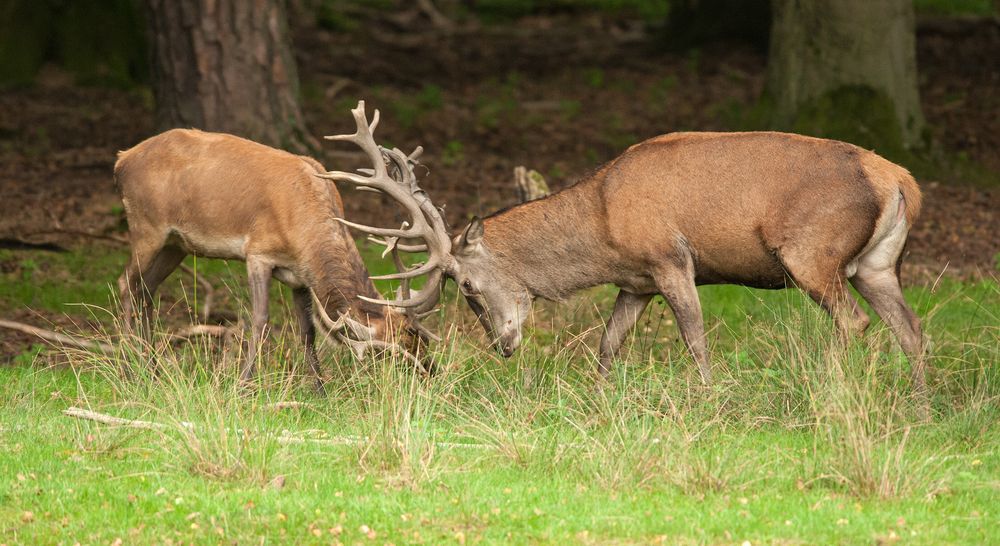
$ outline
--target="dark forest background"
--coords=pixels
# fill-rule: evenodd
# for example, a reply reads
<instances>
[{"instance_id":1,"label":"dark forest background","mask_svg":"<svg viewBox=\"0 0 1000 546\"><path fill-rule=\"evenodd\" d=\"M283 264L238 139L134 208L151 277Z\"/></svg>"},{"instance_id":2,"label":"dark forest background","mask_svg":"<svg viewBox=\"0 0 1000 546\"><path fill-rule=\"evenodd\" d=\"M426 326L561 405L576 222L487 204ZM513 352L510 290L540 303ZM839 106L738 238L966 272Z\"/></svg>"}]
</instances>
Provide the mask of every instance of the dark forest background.
<instances>
[{"instance_id":1,"label":"dark forest background","mask_svg":"<svg viewBox=\"0 0 1000 546\"><path fill-rule=\"evenodd\" d=\"M384 112L379 140L408 149L422 143L430 174L423 184L455 223L517 201L511 171L520 164L540 171L557 190L644 138L681 130L784 130L851 141L908 167L918 176L928 197L925 215L911 236L913 261L938 271L945 262L960 274L992 269L1000 248L997 187L1000 176L1000 33L996 2L989 0L907 0L815 2L748 0L378 0L208 1L200 0L5 0L0 9L0 237L15 244L73 244L75 237L114 234L125 228L110 174L116 153L170 126L191 126L234 133L321 159L328 168L357 166L360 157L351 149L321 143L320 137L350 128L349 108L360 98ZM370 222L394 214L390 203L345 192L349 216Z\"/></svg>"}]
</instances>

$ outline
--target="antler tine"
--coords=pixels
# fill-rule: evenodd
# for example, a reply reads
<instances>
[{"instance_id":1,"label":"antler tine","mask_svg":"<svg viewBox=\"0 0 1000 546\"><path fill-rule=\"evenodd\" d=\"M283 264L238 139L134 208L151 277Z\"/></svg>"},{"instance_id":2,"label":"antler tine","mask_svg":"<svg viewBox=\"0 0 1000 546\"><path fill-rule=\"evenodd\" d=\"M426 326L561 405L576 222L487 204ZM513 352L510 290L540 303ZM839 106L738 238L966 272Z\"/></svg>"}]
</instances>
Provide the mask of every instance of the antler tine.
<instances>
[{"instance_id":1,"label":"antler tine","mask_svg":"<svg viewBox=\"0 0 1000 546\"><path fill-rule=\"evenodd\" d=\"M389 162L393 165L395 172L399 172L400 178L397 180L399 184L404 184L412 189L416 187L416 175L413 169L412 165L416 164L416 160L411 158L403 153L400 149L396 148L389 150L383 147L381 149L383 154Z\"/></svg>"},{"instance_id":2,"label":"antler tine","mask_svg":"<svg viewBox=\"0 0 1000 546\"><path fill-rule=\"evenodd\" d=\"M323 323L330 331L340 333L348 333L354 336L352 339L359 341L371 341L374 337L374 329L355 320L350 318L346 313L342 313L337 320L333 320L326 311L325 306L314 292L312 292L313 303L313 307Z\"/></svg>"},{"instance_id":3,"label":"antler tine","mask_svg":"<svg viewBox=\"0 0 1000 546\"><path fill-rule=\"evenodd\" d=\"M429 330L419 322L417 314L412 314L410 320L410 324L413 329L423 336L433 341L438 343L442 341L442 338Z\"/></svg>"},{"instance_id":4,"label":"antler tine","mask_svg":"<svg viewBox=\"0 0 1000 546\"><path fill-rule=\"evenodd\" d=\"M396 181L387 176L378 176L366 177L352 173L333 171L316 176L336 180L349 181L357 185L375 188L389 195L406 208L412 219L412 226L407 231L360 225L339 219L344 224L371 234L388 237L421 238L426 241L430 253L444 258L450 255L451 241L444 223L438 212L429 201L425 192L416 185L415 181ZM394 151L385 151L392 162L405 164L405 155L400 162L401 154ZM404 177L409 178L413 173L407 166Z\"/></svg>"},{"instance_id":5,"label":"antler tine","mask_svg":"<svg viewBox=\"0 0 1000 546\"><path fill-rule=\"evenodd\" d=\"M410 253L425 252L428 250L427 245L406 245L397 242L392 246L401 251ZM381 239L370 234L367 239L372 242L387 247L389 247L391 243L386 239ZM385 257L384 253L383 257Z\"/></svg>"},{"instance_id":6,"label":"antler tine","mask_svg":"<svg viewBox=\"0 0 1000 546\"><path fill-rule=\"evenodd\" d=\"M359 146L366 154L373 164L375 173L373 177L381 177L386 175L386 169L380 149L374 140L373 133L379 122L380 116L379 110L375 108L371 123L368 122L365 110L365 102L360 100L357 107L351 111L356 123L355 133L327 136L323 138L330 140L351 142Z\"/></svg>"},{"instance_id":7,"label":"antler tine","mask_svg":"<svg viewBox=\"0 0 1000 546\"><path fill-rule=\"evenodd\" d=\"M392 259L397 271L402 272L407 271L406 267L403 263L401 258L395 245L391 246L393 247L386 249L391 251ZM409 299L411 295L410 290L410 278L402 278L400 284L400 293L401 299Z\"/></svg>"},{"instance_id":8,"label":"antler tine","mask_svg":"<svg viewBox=\"0 0 1000 546\"><path fill-rule=\"evenodd\" d=\"M373 280L392 280L411 279L431 272L439 266L438 260L432 258L428 260L428 262L418 267L411 269L404 269L397 273L369 277Z\"/></svg>"},{"instance_id":9,"label":"antler tine","mask_svg":"<svg viewBox=\"0 0 1000 546\"><path fill-rule=\"evenodd\" d=\"M428 329L420 322L421 316L411 308L406 308L404 312L409 320L410 326L414 329L421 335L436 342L442 341L441 337L436 335ZM401 278L398 296L400 300L410 300L412 297L409 278ZM403 263L396 246L392 246L391 251L394 264L398 271L403 272L408 271Z\"/></svg>"},{"instance_id":10,"label":"antler tine","mask_svg":"<svg viewBox=\"0 0 1000 546\"><path fill-rule=\"evenodd\" d=\"M371 298L359 295L358 298L370 303L407 309L411 308L419 310L431 300L436 304L438 291L429 286L427 289L422 290L416 295L411 295L410 299L402 300L390 300ZM432 272L431 277L436 276Z\"/></svg>"},{"instance_id":11,"label":"antler tine","mask_svg":"<svg viewBox=\"0 0 1000 546\"><path fill-rule=\"evenodd\" d=\"M374 235L386 237L415 238L422 235L413 228L404 229L384 228L369 226L352 222L336 216L335 220L349 227Z\"/></svg>"},{"instance_id":12,"label":"antler tine","mask_svg":"<svg viewBox=\"0 0 1000 546\"><path fill-rule=\"evenodd\" d=\"M425 372L428 371L415 355L398 344L374 339L374 331L371 327L365 326L352 319L346 314L342 314L338 320L334 321L326 311L324 306L314 292L312 292L314 307L321 320L340 342L346 344L359 359L363 357L369 349L376 349L390 352L404 358ZM430 333L431 338L437 337Z\"/></svg>"},{"instance_id":13,"label":"antler tine","mask_svg":"<svg viewBox=\"0 0 1000 546\"><path fill-rule=\"evenodd\" d=\"M434 269L438 264L436 258L432 257L426 264L411 269L406 267L399 256L397 249L399 237L389 237L382 241L386 247L382 255L383 259L387 254L391 253L397 273L379 276L371 276L370 279L375 280L402 280L402 287L404 287L404 292L403 299L409 299L409 279L428 273ZM409 223L405 221L400 225L400 230L404 230L409 227Z\"/></svg>"}]
</instances>

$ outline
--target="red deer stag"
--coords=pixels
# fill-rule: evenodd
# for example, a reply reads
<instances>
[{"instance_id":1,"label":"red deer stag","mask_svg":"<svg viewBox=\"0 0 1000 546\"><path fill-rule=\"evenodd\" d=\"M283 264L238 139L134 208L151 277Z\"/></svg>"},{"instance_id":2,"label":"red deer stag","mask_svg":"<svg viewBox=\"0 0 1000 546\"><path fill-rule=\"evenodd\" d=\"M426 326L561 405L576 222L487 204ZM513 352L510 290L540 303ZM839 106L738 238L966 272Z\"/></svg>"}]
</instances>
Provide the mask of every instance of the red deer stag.
<instances>
[{"instance_id":1,"label":"red deer stag","mask_svg":"<svg viewBox=\"0 0 1000 546\"><path fill-rule=\"evenodd\" d=\"M724 283L774 289L797 285L830 314L844 337L864 332L870 321L846 288L848 279L892 330L911 362L914 391L925 390L920 322L904 300L898 278L905 238L921 207L921 193L908 171L869 151L841 142L774 132L678 133L657 137L635 145L577 184L543 199L528 202L471 223L453 242L424 194L414 183L332 176L386 192L398 200L413 215L412 227L404 231L344 223L367 233L385 237L423 238L431 256L427 264L411 274L428 272L453 278L501 354L509 357L521 343L521 328L534 299L562 300L577 290L611 282L621 288L600 345L599 371L606 376L625 337L654 295L661 294L673 310L682 336L706 384L711 375L697 285ZM410 299L383 303L423 309L435 300L441 288L435 277L431 289Z\"/></svg>"},{"instance_id":2,"label":"red deer stag","mask_svg":"<svg viewBox=\"0 0 1000 546\"><path fill-rule=\"evenodd\" d=\"M361 357L368 348L401 352L410 361L428 335L414 315L357 299L360 295L372 300L379 296L347 228L335 221L343 217L343 203L335 186L315 176L326 171L317 161L226 134L176 128L151 138L120 154L114 172L128 219L131 257L119 280L125 325L133 327L139 307L142 334L148 335L151 302L156 289L187 255L246 261L252 308L252 338L240 378L246 382L254 376L258 349L266 333L270 279L274 277L292 289L295 310L308 361L322 388L315 347L316 328L312 312L316 313L324 326ZM390 182L383 156L409 169L412 159L373 147L366 147L367 157L375 166L375 179L386 185ZM378 120L377 115L371 125L358 126L358 134L370 139Z\"/></svg>"}]
</instances>

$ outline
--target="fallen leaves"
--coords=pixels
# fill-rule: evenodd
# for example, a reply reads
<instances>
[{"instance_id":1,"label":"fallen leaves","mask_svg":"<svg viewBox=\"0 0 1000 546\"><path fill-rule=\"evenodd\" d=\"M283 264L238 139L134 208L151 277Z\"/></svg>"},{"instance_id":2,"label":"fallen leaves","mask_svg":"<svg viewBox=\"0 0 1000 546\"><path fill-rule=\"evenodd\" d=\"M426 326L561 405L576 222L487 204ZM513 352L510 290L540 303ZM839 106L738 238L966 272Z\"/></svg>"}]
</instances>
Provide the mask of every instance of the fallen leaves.
<instances>
[{"instance_id":1,"label":"fallen leaves","mask_svg":"<svg viewBox=\"0 0 1000 546\"><path fill-rule=\"evenodd\" d=\"M366 536L369 540L374 540L377 536L377 532L373 529L366 525L362 524L359 528L359 532Z\"/></svg>"},{"instance_id":2,"label":"fallen leaves","mask_svg":"<svg viewBox=\"0 0 1000 546\"><path fill-rule=\"evenodd\" d=\"M279 490L284 488L286 481L285 475L277 475L269 482L268 487Z\"/></svg>"}]
</instances>

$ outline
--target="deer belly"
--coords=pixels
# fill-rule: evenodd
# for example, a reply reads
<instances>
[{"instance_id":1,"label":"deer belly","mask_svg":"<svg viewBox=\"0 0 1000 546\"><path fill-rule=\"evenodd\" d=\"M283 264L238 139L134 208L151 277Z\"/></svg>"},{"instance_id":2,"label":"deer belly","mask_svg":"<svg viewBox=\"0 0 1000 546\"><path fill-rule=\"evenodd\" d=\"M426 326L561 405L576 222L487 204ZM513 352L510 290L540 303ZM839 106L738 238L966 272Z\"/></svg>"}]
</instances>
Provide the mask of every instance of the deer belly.
<instances>
[{"instance_id":1,"label":"deer belly","mask_svg":"<svg viewBox=\"0 0 1000 546\"><path fill-rule=\"evenodd\" d=\"M305 286L305 284L291 269L284 267L276 267L272 274L274 278L291 288L300 288Z\"/></svg>"},{"instance_id":2,"label":"deer belly","mask_svg":"<svg viewBox=\"0 0 1000 546\"><path fill-rule=\"evenodd\" d=\"M246 238L242 236L208 236L194 231L173 229L171 238L175 240L179 246L189 253L199 256L211 258L245 260L245 250Z\"/></svg>"},{"instance_id":3,"label":"deer belly","mask_svg":"<svg viewBox=\"0 0 1000 546\"><path fill-rule=\"evenodd\" d=\"M775 255L763 249L749 249L745 247L740 249L731 249L727 252L720 252L709 255L700 254L695 269L697 284L734 284L757 288L773 289L786 287L786 274L780 262Z\"/></svg>"}]
</instances>

